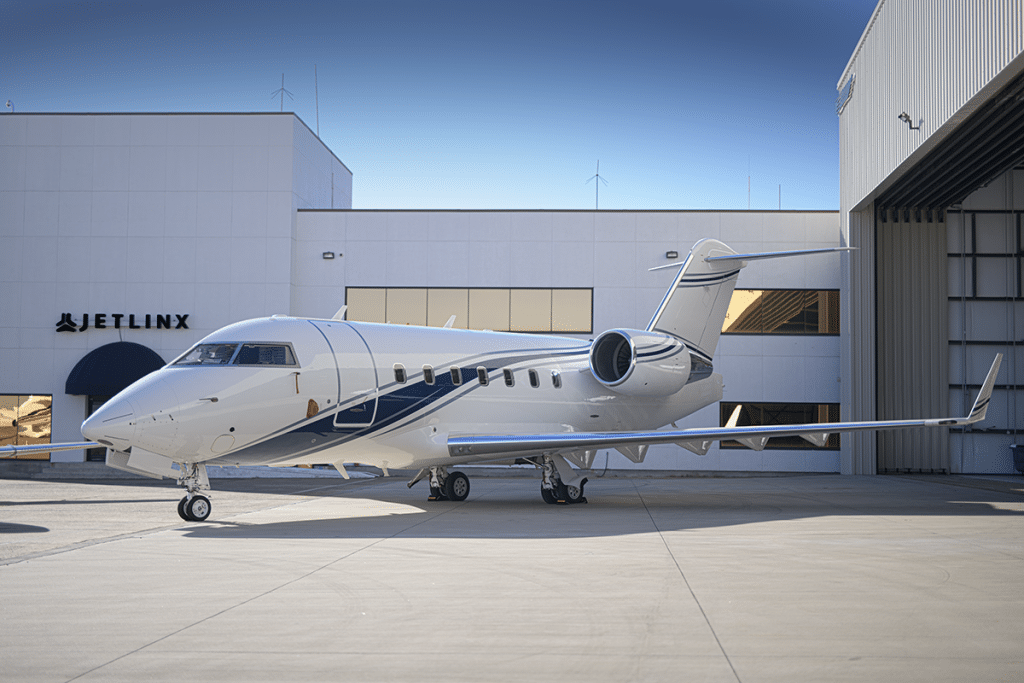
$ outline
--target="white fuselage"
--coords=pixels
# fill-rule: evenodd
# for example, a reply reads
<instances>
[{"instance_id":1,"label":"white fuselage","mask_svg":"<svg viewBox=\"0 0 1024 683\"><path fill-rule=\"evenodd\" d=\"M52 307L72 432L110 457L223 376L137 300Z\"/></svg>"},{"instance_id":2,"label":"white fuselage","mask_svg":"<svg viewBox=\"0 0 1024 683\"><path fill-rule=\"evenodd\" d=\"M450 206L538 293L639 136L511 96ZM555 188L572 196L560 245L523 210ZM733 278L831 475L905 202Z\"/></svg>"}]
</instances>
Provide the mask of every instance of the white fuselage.
<instances>
[{"instance_id":1,"label":"white fuselage","mask_svg":"<svg viewBox=\"0 0 1024 683\"><path fill-rule=\"evenodd\" d=\"M656 429L721 399L721 379L718 375L690 384L670 396L639 397L620 394L596 381L589 364L590 341L555 336L516 334L280 317L246 321L218 330L200 342L236 353L234 363L189 365L185 356L146 377L115 396L83 424L83 435L116 450L143 449L181 463L282 465L356 462L391 468L414 468L465 463L478 458L450 456L447 437L471 434L524 434ZM287 343L295 356L277 356L277 364L239 363L238 347Z\"/></svg>"}]
</instances>

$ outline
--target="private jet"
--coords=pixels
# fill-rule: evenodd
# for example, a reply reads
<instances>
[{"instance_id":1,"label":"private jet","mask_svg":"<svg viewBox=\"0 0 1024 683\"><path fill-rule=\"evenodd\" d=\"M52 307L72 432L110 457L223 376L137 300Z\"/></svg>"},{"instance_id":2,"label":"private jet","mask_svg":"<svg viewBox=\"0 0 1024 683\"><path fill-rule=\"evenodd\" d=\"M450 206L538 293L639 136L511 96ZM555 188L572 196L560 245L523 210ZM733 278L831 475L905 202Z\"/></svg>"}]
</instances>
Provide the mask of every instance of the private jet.
<instances>
[{"instance_id":1,"label":"private jet","mask_svg":"<svg viewBox=\"0 0 1024 683\"><path fill-rule=\"evenodd\" d=\"M469 464L530 463L540 471L542 499L551 504L585 503L584 488L598 449L612 449L639 464L652 444L675 444L703 456L715 441L729 439L760 451L771 437L798 436L820 447L832 433L869 430L965 426L984 419L1001 360L997 355L969 415L959 418L737 427L738 408L725 427L679 429L675 422L723 398L723 378L713 369L713 358L739 271L753 260L840 252L845 248L740 254L715 239L701 239L678 267L677 273L646 330L610 329L590 341L556 336L365 323L344 320L343 311L330 320L276 316L235 323L212 333L163 368L140 379L109 400L81 425L87 442L0 448L0 455L106 446L107 465L151 477L175 479L186 490L177 511L187 521L204 522L211 514L207 465L258 465L281 466L332 464L348 479L344 463L364 463L382 469L416 470L408 486L427 479L430 500L464 501L470 493L470 478L455 468Z\"/></svg>"}]
</instances>

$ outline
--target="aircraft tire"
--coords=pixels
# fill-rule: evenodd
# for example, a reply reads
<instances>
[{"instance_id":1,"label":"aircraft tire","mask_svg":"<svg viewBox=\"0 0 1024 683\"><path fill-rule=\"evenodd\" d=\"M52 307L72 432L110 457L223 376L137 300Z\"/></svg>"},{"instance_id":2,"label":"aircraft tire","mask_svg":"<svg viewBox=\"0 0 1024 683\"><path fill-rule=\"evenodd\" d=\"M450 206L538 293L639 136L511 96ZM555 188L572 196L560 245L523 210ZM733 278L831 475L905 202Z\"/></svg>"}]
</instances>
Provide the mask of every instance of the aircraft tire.
<instances>
[{"instance_id":1,"label":"aircraft tire","mask_svg":"<svg viewBox=\"0 0 1024 683\"><path fill-rule=\"evenodd\" d=\"M442 489L437 487L431 486L428 501L437 501L446 500L447 498Z\"/></svg>"},{"instance_id":2,"label":"aircraft tire","mask_svg":"<svg viewBox=\"0 0 1024 683\"><path fill-rule=\"evenodd\" d=\"M548 504L556 504L558 500L554 492L550 489L546 488L542 485L541 490L541 495L544 502Z\"/></svg>"},{"instance_id":3,"label":"aircraft tire","mask_svg":"<svg viewBox=\"0 0 1024 683\"><path fill-rule=\"evenodd\" d=\"M587 480L583 479L578 487L574 486L568 486L564 484L559 484L559 499L568 504L586 503L587 501L584 495L584 487Z\"/></svg>"},{"instance_id":4,"label":"aircraft tire","mask_svg":"<svg viewBox=\"0 0 1024 683\"><path fill-rule=\"evenodd\" d=\"M185 507L188 501L187 496L182 498L179 502L177 506L177 511L179 515L183 520L188 521L192 521L185 511Z\"/></svg>"},{"instance_id":5,"label":"aircraft tire","mask_svg":"<svg viewBox=\"0 0 1024 683\"><path fill-rule=\"evenodd\" d=\"M452 472L447 478L445 482L445 494L448 499L457 502L465 500L468 496L470 491L470 484L469 479L464 473L458 472Z\"/></svg>"},{"instance_id":6,"label":"aircraft tire","mask_svg":"<svg viewBox=\"0 0 1024 683\"><path fill-rule=\"evenodd\" d=\"M191 521L201 522L206 520L212 511L212 507L208 498L201 495L196 495L185 504L185 513L188 514Z\"/></svg>"}]
</instances>

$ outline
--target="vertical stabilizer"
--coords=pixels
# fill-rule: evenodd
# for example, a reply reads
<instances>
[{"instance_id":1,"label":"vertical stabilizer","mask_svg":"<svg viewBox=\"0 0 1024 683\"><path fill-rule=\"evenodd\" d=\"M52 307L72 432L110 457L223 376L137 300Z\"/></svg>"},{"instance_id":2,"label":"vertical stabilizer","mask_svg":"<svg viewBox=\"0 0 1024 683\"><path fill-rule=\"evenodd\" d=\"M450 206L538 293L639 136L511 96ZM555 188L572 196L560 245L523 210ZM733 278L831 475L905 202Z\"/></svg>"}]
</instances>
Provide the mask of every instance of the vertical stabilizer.
<instances>
[{"instance_id":1,"label":"vertical stabilizer","mask_svg":"<svg viewBox=\"0 0 1024 683\"><path fill-rule=\"evenodd\" d=\"M708 238L697 242L684 262L647 329L671 335L680 339L697 355L710 363L714 354L742 263L731 259L707 262L706 258L732 255L736 252L718 240Z\"/></svg>"}]
</instances>

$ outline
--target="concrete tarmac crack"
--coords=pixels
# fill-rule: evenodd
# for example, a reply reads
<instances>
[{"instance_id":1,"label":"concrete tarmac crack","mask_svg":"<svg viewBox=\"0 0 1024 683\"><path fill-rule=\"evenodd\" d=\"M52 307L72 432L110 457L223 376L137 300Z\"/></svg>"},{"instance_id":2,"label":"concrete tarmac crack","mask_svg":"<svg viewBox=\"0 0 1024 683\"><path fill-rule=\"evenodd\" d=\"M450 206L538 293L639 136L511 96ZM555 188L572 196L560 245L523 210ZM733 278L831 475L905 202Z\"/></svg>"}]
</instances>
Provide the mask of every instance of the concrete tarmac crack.
<instances>
[{"instance_id":1,"label":"concrete tarmac crack","mask_svg":"<svg viewBox=\"0 0 1024 683\"><path fill-rule=\"evenodd\" d=\"M732 662L701 603L695 593L662 531L657 524L639 489L634 481L633 485L640 501L648 515L655 530L656 530L686 587L699 610L713 637L721 653L738 683L742 682Z\"/></svg>"}]
</instances>

